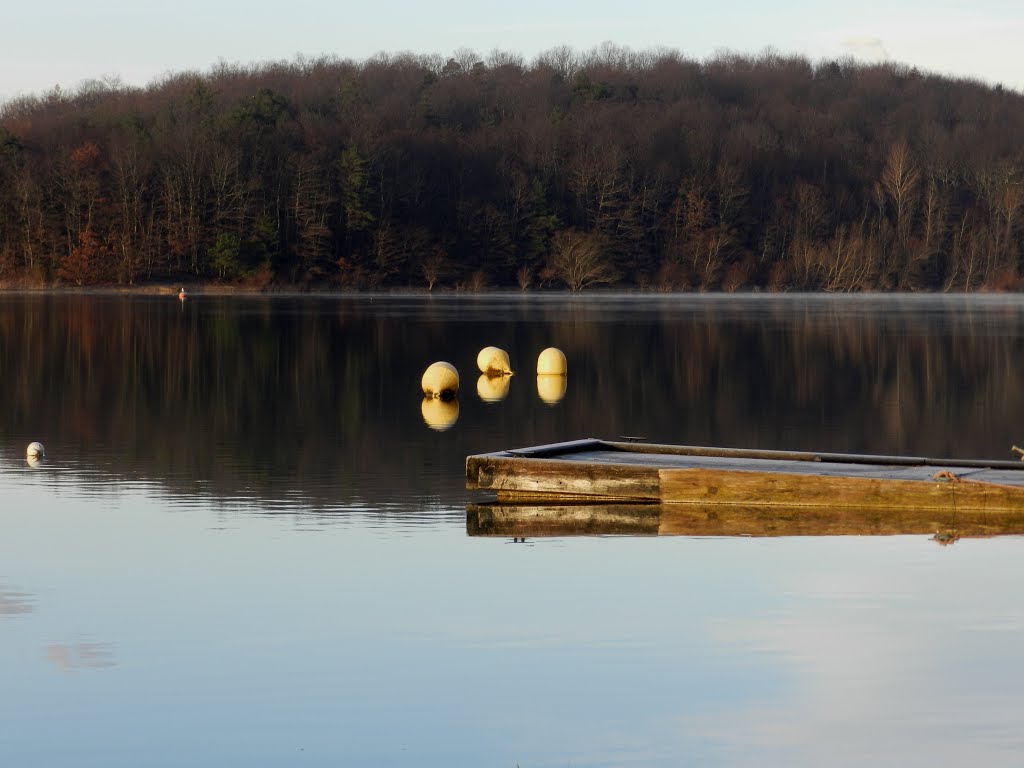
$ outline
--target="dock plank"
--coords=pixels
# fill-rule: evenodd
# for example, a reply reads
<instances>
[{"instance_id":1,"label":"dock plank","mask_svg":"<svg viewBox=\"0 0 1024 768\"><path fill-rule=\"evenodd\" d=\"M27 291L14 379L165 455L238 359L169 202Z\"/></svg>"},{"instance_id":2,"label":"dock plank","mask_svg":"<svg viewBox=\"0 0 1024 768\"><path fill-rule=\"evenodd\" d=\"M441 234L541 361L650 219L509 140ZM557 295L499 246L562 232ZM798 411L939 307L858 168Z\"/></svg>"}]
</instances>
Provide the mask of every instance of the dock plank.
<instances>
[{"instance_id":1,"label":"dock plank","mask_svg":"<svg viewBox=\"0 0 1024 768\"><path fill-rule=\"evenodd\" d=\"M470 457L467 461L467 487L494 491L501 500L541 499L562 497L580 500L603 500L655 501L659 499L659 480L657 467L634 467L603 463L574 462L567 464L558 459L537 459L487 455L479 457Z\"/></svg>"},{"instance_id":2,"label":"dock plank","mask_svg":"<svg viewBox=\"0 0 1024 768\"><path fill-rule=\"evenodd\" d=\"M689 469L663 469L659 471L662 503L706 503L775 506L792 506L949 509L1013 510L1022 508L1021 489L980 482L957 482L886 477L858 477L846 475L813 475L804 473L759 472L693 468Z\"/></svg>"}]
</instances>

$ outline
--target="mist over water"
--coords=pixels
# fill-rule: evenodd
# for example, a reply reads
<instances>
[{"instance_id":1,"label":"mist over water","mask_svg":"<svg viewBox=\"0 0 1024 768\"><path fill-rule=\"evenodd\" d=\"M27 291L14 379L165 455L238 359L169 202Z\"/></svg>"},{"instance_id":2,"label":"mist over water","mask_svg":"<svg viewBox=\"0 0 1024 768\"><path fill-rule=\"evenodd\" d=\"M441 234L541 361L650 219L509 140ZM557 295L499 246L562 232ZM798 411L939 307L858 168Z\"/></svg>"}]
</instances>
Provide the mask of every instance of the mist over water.
<instances>
[{"instance_id":1,"label":"mist over water","mask_svg":"<svg viewBox=\"0 0 1024 768\"><path fill-rule=\"evenodd\" d=\"M1024 604L1015 595L1024 570L1019 537L960 541L943 548L926 536L751 538L564 536L519 540L469 535L463 465L467 454L587 437L640 436L652 442L1005 459L1024 438L1024 304L1015 297L534 296L170 297L6 294L0 304L0 675L0 763L14 765L679 765L960 764L969 758L1009 766L1022 749ZM422 370L437 359L451 362L462 375L458 401L428 415L419 386ZM508 350L515 375L481 389L475 355L487 344ZM562 392L535 376L536 357L548 345L564 350L569 364ZM26 464L25 445L43 441L48 455L36 469Z\"/></svg>"}]
</instances>

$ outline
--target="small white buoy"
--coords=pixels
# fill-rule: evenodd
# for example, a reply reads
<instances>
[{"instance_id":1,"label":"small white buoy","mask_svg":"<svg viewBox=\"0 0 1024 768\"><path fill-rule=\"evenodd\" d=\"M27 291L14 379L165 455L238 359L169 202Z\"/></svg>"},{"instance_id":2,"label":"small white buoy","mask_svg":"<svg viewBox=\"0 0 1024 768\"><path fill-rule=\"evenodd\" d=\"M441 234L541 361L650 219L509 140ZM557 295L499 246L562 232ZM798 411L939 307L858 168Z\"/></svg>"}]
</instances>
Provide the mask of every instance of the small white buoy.
<instances>
[{"instance_id":1,"label":"small white buoy","mask_svg":"<svg viewBox=\"0 0 1024 768\"><path fill-rule=\"evenodd\" d=\"M45 457L45 450L43 445L39 442L31 442L26 450L26 460L28 465L33 468L39 467Z\"/></svg>"},{"instance_id":2,"label":"small white buoy","mask_svg":"<svg viewBox=\"0 0 1024 768\"><path fill-rule=\"evenodd\" d=\"M509 357L507 352L499 348L492 346L484 347L478 354L477 359L477 364L480 371L484 374L492 376L498 376L512 374Z\"/></svg>"},{"instance_id":3,"label":"small white buoy","mask_svg":"<svg viewBox=\"0 0 1024 768\"><path fill-rule=\"evenodd\" d=\"M499 402L507 396L510 386L511 375L506 375L494 376L485 374L481 374L477 381L477 392L479 397L486 402Z\"/></svg>"},{"instance_id":4,"label":"small white buoy","mask_svg":"<svg viewBox=\"0 0 1024 768\"><path fill-rule=\"evenodd\" d=\"M187 295L185 290L182 286L178 295L179 300L184 301L187 297Z\"/></svg>"},{"instance_id":5,"label":"small white buoy","mask_svg":"<svg viewBox=\"0 0 1024 768\"><path fill-rule=\"evenodd\" d=\"M423 399L421 405L421 414L425 423L432 429L436 431L445 431L451 428L457 421L459 414L459 405L458 400L454 399L445 400L427 396Z\"/></svg>"},{"instance_id":6,"label":"small white buoy","mask_svg":"<svg viewBox=\"0 0 1024 768\"><path fill-rule=\"evenodd\" d=\"M566 357L562 351L553 347L549 347L541 352L538 358L537 371L538 375L565 375L567 368Z\"/></svg>"},{"instance_id":7,"label":"small white buoy","mask_svg":"<svg viewBox=\"0 0 1024 768\"><path fill-rule=\"evenodd\" d=\"M449 399L457 396L459 388L459 375L457 369L449 363L440 360L428 366L421 379L421 387L425 396L434 398Z\"/></svg>"},{"instance_id":8,"label":"small white buoy","mask_svg":"<svg viewBox=\"0 0 1024 768\"><path fill-rule=\"evenodd\" d=\"M554 405L560 402L564 397L567 387L567 379L565 375L557 374L537 374L537 388L538 394L542 401L549 405Z\"/></svg>"}]
</instances>

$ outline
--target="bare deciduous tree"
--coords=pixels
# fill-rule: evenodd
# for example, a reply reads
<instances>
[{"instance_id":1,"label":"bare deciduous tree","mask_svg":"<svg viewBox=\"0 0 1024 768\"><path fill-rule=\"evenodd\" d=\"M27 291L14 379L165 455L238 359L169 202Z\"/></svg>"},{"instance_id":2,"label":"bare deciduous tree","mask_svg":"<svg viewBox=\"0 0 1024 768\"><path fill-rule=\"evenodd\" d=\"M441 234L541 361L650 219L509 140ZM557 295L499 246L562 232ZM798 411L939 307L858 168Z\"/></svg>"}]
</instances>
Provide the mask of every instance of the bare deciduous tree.
<instances>
[{"instance_id":1,"label":"bare deciduous tree","mask_svg":"<svg viewBox=\"0 0 1024 768\"><path fill-rule=\"evenodd\" d=\"M614 277L608 259L603 255L601 238L593 233L586 233L571 229L559 231L553 238L550 266L555 276L562 281L574 292L593 285L611 283Z\"/></svg>"},{"instance_id":2,"label":"bare deciduous tree","mask_svg":"<svg viewBox=\"0 0 1024 768\"><path fill-rule=\"evenodd\" d=\"M917 191L920 179L920 174L912 159L908 144L904 141L897 141L890 149L881 179L882 186L892 201L895 211L897 229L901 244L906 247L908 240L915 207Z\"/></svg>"}]
</instances>

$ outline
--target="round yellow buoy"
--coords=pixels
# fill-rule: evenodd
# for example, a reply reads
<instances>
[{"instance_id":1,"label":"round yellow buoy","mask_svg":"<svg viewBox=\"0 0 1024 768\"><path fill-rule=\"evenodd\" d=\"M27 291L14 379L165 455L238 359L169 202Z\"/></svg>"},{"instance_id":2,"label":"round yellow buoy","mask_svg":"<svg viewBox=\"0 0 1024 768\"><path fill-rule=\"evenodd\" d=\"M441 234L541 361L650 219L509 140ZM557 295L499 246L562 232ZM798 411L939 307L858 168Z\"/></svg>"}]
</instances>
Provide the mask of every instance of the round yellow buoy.
<instances>
[{"instance_id":1,"label":"round yellow buoy","mask_svg":"<svg viewBox=\"0 0 1024 768\"><path fill-rule=\"evenodd\" d=\"M423 399L421 405L421 412L424 422L432 429L438 431L444 431L452 427L457 421L459 414L459 403L456 399L444 400L428 396Z\"/></svg>"},{"instance_id":2,"label":"round yellow buoy","mask_svg":"<svg viewBox=\"0 0 1024 768\"><path fill-rule=\"evenodd\" d=\"M554 405L560 402L563 398L566 392L567 386L567 379L565 375L553 374L537 374L537 389L539 397L546 403L550 405Z\"/></svg>"},{"instance_id":3,"label":"round yellow buoy","mask_svg":"<svg viewBox=\"0 0 1024 768\"><path fill-rule=\"evenodd\" d=\"M505 398L509 392L511 375L492 376L485 374L481 374L477 381L477 392L482 401L489 402L499 402Z\"/></svg>"},{"instance_id":4,"label":"round yellow buoy","mask_svg":"<svg viewBox=\"0 0 1024 768\"><path fill-rule=\"evenodd\" d=\"M477 364L480 371L485 374L494 376L512 374L508 353L501 349L493 346L484 347L478 354L477 359Z\"/></svg>"},{"instance_id":5,"label":"round yellow buoy","mask_svg":"<svg viewBox=\"0 0 1024 768\"><path fill-rule=\"evenodd\" d=\"M549 347L541 352L538 358L537 371L538 375L565 375L567 368L566 357L562 351L553 347Z\"/></svg>"},{"instance_id":6,"label":"round yellow buoy","mask_svg":"<svg viewBox=\"0 0 1024 768\"><path fill-rule=\"evenodd\" d=\"M421 380L421 385L424 395L428 397L445 399L457 397L459 388L459 375L457 369L449 363L441 361L430 364L424 373Z\"/></svg>"}]
</instances>

